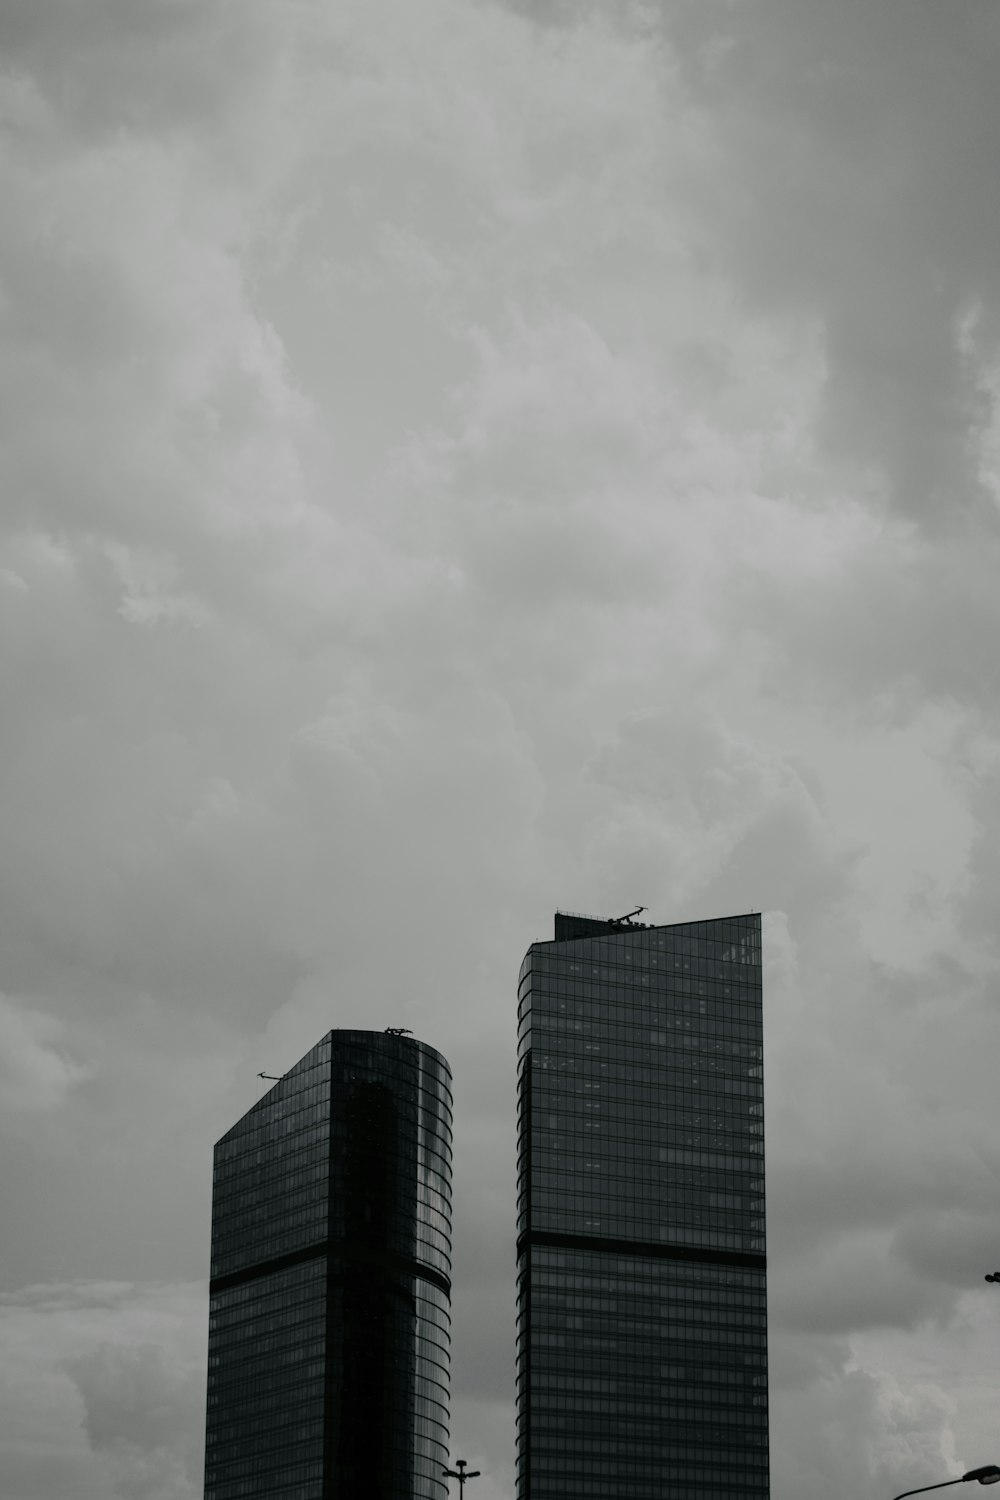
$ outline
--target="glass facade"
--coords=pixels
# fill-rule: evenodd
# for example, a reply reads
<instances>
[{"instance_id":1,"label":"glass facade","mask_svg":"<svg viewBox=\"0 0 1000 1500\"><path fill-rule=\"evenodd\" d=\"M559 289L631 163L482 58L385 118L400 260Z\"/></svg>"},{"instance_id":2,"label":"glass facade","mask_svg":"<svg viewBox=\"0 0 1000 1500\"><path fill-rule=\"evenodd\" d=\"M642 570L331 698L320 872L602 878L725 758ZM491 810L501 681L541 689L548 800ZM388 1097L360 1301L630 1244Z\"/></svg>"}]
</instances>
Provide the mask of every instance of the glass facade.
<instances>
[{"instance_id":1,"label":"glass facade","mask_svg":"<svg viewBox=\"0 0 1000 1500\"><path fill-rule=\"evenodd\" d=\"M334 1030L295 1065L215 1146L205 1500L339 1500L361 1494L375 1500L443 1500L448 1452L452 1100L448 1065L437 1051L406 1036Z\"/></svg>"},{"instance_id":2,"label":"glass facade","mask_svg":"<svg viewBox=\"0 0 1000 1500\"><path fill-rule=\"evenodd\" d=\"M760 916L651 927L558 914L555 941L532 944L522 964L519 982L518 1085L518 1500L765 1500L769 1494Z\"/></svg>"}]
</instances>

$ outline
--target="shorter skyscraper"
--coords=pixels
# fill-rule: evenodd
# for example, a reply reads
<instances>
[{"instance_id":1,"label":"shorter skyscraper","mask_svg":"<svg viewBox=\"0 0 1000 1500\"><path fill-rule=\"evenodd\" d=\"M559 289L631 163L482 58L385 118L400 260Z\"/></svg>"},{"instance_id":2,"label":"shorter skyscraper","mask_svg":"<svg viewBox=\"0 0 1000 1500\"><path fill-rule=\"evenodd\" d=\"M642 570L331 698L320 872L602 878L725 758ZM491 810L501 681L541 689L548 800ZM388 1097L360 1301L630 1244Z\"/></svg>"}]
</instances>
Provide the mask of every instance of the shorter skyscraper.
<instances>
[{"instance_id":1,"label":"shorter skyscraper","mask_svg":"<svg viewBox=\"0 0 1000 1500\"><path fill-rule=\"evenodd\" d=\"M295 1065L215 1146L205 1500L442 1500L446 1493L449 1403L452 1097L448 1064L434 1048L392 1032L332 1031Z\"/></svg>"}]
</instances>

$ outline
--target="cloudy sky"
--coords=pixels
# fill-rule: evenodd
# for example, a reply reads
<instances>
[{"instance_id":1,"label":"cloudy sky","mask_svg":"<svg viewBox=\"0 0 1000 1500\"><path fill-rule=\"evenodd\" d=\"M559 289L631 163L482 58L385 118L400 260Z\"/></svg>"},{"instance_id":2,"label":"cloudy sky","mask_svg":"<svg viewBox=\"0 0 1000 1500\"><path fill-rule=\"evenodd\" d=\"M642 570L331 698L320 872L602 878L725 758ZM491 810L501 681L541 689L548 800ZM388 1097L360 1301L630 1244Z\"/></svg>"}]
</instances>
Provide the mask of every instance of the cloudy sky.
<instances>
[{"instance_id":1,"label":"cloudy sky","mask_svg":"<svg viewBox=\"0 0 1000 1500\"><path fill-rule=\"evenodd\" d=\"M520 957L560 907L612 916L643 902L655 922L764 911L775 1500L884 1496L999 1459L1000 1291L981 1279L1000 1262L997 1058L1000 1053L1000 192L1000 8L990 0L110 0L6 0L0 8L0 411L2 746L0 757L0 1433L6 1500L191 1500L200 1495L211 1143L329 1027L406 1025L448 1055L457 1086L454 1450L484 1471L474 1500L513 1500L513 991Z\"/></svg>"}]
</instances>

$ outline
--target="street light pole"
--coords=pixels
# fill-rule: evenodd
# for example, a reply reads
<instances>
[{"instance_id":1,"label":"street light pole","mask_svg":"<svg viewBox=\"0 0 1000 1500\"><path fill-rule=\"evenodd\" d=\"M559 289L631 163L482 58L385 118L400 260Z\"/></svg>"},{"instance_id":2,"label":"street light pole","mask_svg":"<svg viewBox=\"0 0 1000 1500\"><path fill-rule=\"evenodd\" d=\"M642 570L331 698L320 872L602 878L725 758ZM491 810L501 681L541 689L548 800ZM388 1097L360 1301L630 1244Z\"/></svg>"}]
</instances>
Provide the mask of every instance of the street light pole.
<instances>
[{"instance_id":1,"label":"street light pole","mask_svg":"<svg viewBox=\"0 0 1000 1500\"><path fill-rule=\"evenodd\" d=\"M957 1479L936 1484L905 1492L895 1497L894 1500L902 1500L906 1497L964 1482L977 1481L981 1484L993 1484L1000 1481L1000 1467L992 1464L970 1471Z\"/></svg>"},{"instance_id":2,"label":"street light pole","mask_svg":"<svg viewBox=\"0 0 1000 1500\"><path fill-rule=\"evenodd\" d=\"M464 1485L469 1479L480 1476L481 1471L472 1471L466 1472L467 1460L456 1460L457 1466L456 1471L445 1468L442 1472L447 1477L454 1477L458 1479L460 1487L459 1500L464 1500ZM1000 1469L997 1476L1000 1477Z\"/></svg>"}]
</instances>

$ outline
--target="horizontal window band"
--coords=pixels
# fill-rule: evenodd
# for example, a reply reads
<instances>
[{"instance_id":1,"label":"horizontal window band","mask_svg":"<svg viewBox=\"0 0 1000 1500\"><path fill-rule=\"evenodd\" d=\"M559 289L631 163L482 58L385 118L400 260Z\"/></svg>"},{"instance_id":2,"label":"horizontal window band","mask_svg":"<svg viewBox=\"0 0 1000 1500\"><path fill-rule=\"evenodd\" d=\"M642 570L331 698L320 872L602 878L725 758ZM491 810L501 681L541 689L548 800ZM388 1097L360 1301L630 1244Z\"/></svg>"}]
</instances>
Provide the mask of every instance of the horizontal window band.
<instances>
[{"instance_id":1,"label":"horizontal window band","mask_svg":"<svg viewBox=\"0 0 1000 1500\"><path fill-rule=\"evenodd\" d=\"M517 1239L516 1254L518 1260L531 1248L545 1248L607 1252L639 1258L682 1260L767 1271L767 1256L758 1253L734 1251L705 1247L662 1244L626 1239L530 1230L521 1234Z\"/></svg>"},{"instance_id":2,"label":"horizontal window band","mask_svg":"<svg viewBox=\"0 0 1000 1500\"><path fill-rule=\"evenodd\" d=\"M330 1258L387 1272L421 1279L431 1283L450 1298L451 1290L450 1279L438 1270L413 1259L383 1251L376 1251L360 1242L333 1238L329 1238L211 1279L209 1288L211 1294L221 1292L316 1259Z\"/></svg>"}]
</instances>

